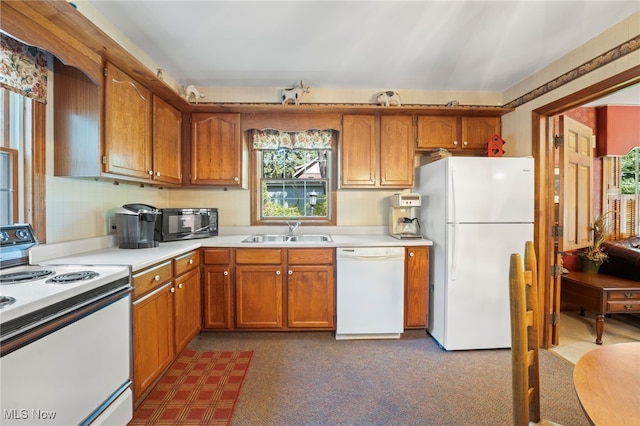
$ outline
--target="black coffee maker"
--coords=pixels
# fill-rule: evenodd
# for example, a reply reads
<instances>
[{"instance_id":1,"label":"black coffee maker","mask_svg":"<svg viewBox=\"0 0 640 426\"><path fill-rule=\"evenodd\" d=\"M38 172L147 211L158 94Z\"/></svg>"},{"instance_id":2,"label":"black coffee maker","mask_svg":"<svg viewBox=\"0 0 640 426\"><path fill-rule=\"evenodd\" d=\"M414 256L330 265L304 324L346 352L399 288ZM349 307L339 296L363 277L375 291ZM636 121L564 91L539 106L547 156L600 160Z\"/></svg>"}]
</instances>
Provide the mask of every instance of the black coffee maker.
<instances>
[{"instance_id":1,"label":"black coffee maker","mask_svg":"<svg viewBox=\"0 0 640 426\"><path fill-rule=\"evenodd\" d=\"M159 244L154 235L156 219L160 213L158 209L152 206L144 204L127 204L116 210L116 224L118 244L119 248L134 249L155 247Z\"/></svg>"}]
</instances>

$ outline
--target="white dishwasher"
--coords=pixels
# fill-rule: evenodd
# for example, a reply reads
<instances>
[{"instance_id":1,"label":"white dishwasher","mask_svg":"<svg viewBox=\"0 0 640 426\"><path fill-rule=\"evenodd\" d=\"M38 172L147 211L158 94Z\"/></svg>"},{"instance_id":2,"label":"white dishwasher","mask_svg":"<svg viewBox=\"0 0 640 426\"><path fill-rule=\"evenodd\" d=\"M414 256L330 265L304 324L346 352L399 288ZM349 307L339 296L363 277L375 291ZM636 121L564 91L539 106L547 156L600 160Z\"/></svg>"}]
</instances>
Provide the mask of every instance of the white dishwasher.
<instances>
[{"instance_id":1,"label":"white dishwasher","mask_svg":"<svg viewBox=\"0 0 640 426\"><path fill-rule=\"evenodd\" d=\"M399 338L404 328L404 247L352 247L352 248L337 248L337 288L336 299L337 307L336 330L336 340L358 339L388 339Z\"/></svg>"}]
</instances>

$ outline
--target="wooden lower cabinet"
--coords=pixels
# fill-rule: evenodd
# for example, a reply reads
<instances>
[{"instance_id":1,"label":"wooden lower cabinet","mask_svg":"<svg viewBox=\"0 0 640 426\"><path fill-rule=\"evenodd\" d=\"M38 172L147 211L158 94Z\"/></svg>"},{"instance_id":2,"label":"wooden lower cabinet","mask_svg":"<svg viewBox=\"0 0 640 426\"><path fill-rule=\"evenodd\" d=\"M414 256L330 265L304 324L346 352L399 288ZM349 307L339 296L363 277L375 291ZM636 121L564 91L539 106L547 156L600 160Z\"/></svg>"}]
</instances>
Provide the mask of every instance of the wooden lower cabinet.
<instances>
[{"instance_id":1,"label":"wooden lower cabinet","mask_svg":"<svg viewBox=\"0 0 640 426\"><path fill-rule=\"evenodd\" d=\"M134 297L132 313L133 331L133 383L134 401L138 402L145 393L187 344L201 330L201 295L200 250L195 250L133 274Z\"/></svg>"},{"instance_id":2,"label":"wooden lower cabinet","mask_svg":"<svg viewBox=\"0 0 640 426\"><path fill-rule=\"evenodd\" d=\"M205 248L203 252L204 265L203 274L203 327L207 329L230 330L234 329L233 300L233 282L234 270L232 262L233 251L229 248Z\"/></svg>"},{"instance_id":3,"label":"wooden lower cabinet","mask_svg":"<svg viewBox=\"0 0 640 426\"><path fill-rule=\"evenodd\" d=\"M287 327L292 328L319 329L335 329L336 301L335 260L335 249L312 249L289 249L287 253L288 264L287 277Z\"/></svg>"},{"instance_id":4,"label":"wooden lower cabinet","mask_svg":"<svg viewBox=\"0 0 640 426\"><path fill-rule=\"evenodd\" d=\"M283 265L236 265L236 329L280 329L284 326L282 305L283 299Z\"/></svg>"},{"instance_id":5,"label":"wooden lower cabinet","mask_svg":"<svg viewBox=\"0 0 640 426\"><path fill-rule=\"evenodd\" d=\"M175 346L176 354L180 353L191 339L200 331L202 319L200 314L202 310L196 308L201 306L201 276L199 268L195 268L175 279L174 305L175 319Z\"/></svg>"},{"instance_id":6,"label":"wooden lower cabinet","mask_svg":"<svg viewBox=\"0 0 640 426\"><path fill-rule=\"evenodd\" d=\"M133 334L133 385L134 401L139 399L146 390L173 360L175 355L174 346L174 298L172 292L174 282L170 281L159 288L135 301L132 310Z\"/></svg>"},{"instance_id":7,"label":"wooden lower cabinet","mask_svg":"<svg viewBox=\"0 0 640 426\"><path fill-rule=\"evenodd\" d=\"M428 323L429 293L429 248L424 246L405 247L405 328L426 328Z\"/></svg>"}]
</instances>

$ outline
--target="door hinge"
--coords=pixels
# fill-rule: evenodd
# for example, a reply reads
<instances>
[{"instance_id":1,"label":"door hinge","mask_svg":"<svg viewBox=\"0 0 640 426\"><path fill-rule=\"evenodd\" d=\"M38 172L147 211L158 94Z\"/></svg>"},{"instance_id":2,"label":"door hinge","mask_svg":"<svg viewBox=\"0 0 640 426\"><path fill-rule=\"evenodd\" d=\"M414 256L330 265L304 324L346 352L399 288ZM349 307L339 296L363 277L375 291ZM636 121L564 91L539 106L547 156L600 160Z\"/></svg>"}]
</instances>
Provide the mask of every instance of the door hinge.
<instances>
[{"instance_id":1,"label":"door hinge","mask_svg":"<svg viewBox=\"0 0 640 426\"><path fill-rule=\"evenodd\" d=\"M561 225L553 225L551 229L551 233L552 237L562 237L563 235L563 226Z\"/></svg>"},{"instance_id":2,"label":"door hinge","mask_svg":"<svg viewBox=\"0 0 640 426\"><path fill-rule=\"evenodd\" d=\"M554 265L551 265L551 276L555 278L560 277L562 276L563 266L558 264Z\"/></svg>"},{"instance_id":3,"label":"door hinge","mask_svg":"<svg viewBox=\"0 0 640 426\"><path fill-rule=\"evenodd\" d=\"M103 155L102 158L102 162L103 164L107 164L107 157Z\"/></svg>"},{"instance_id":4,"label":"door hinge","mask_svg":"<svg viewBox=\"0 0 640 426\"><path fill-rule=\"evenodd\" d=\"M558 324L559 320L559 316L557 312L554 312L550 314L550 322L552 326L556 326Z\"/></svg>"},{"instance_id":5,"label":"door hinge","mask_svg":"<svg viewBox=\"0 0 640 426\"><path fill-rule=\"evenodd\" d=\"M564 141L564 137L559 135L554 135L553 138L553 145L556 149L562 146L563 146Z\"/></svg>"}]
</instances>

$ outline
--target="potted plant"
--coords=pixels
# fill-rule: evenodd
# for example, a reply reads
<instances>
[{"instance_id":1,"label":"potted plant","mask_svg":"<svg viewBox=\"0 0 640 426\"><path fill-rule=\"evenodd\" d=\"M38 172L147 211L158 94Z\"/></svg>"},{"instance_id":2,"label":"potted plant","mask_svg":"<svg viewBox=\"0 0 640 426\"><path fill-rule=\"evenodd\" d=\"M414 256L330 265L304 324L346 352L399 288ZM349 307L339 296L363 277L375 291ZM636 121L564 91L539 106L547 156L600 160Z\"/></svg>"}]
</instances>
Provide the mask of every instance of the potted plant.
<instances>
[{"instance_id":1,"label":"potted plant","mask_svg":"<svg viewBox=\"0 0 640 426\"><path fill-rule=\"evenodd\" d=\"M593 231L593 243L589 246L579 250L577 253L580 258L583 272L590 273L597 273L601 264L607 261L608 257L607 253L603 251L602 244L606 239L609 234L609 224L606 218L608 215L615 212L610 210L595 217L594 221L590 227L590 230Z\"/></svg>"}]
</instances>

